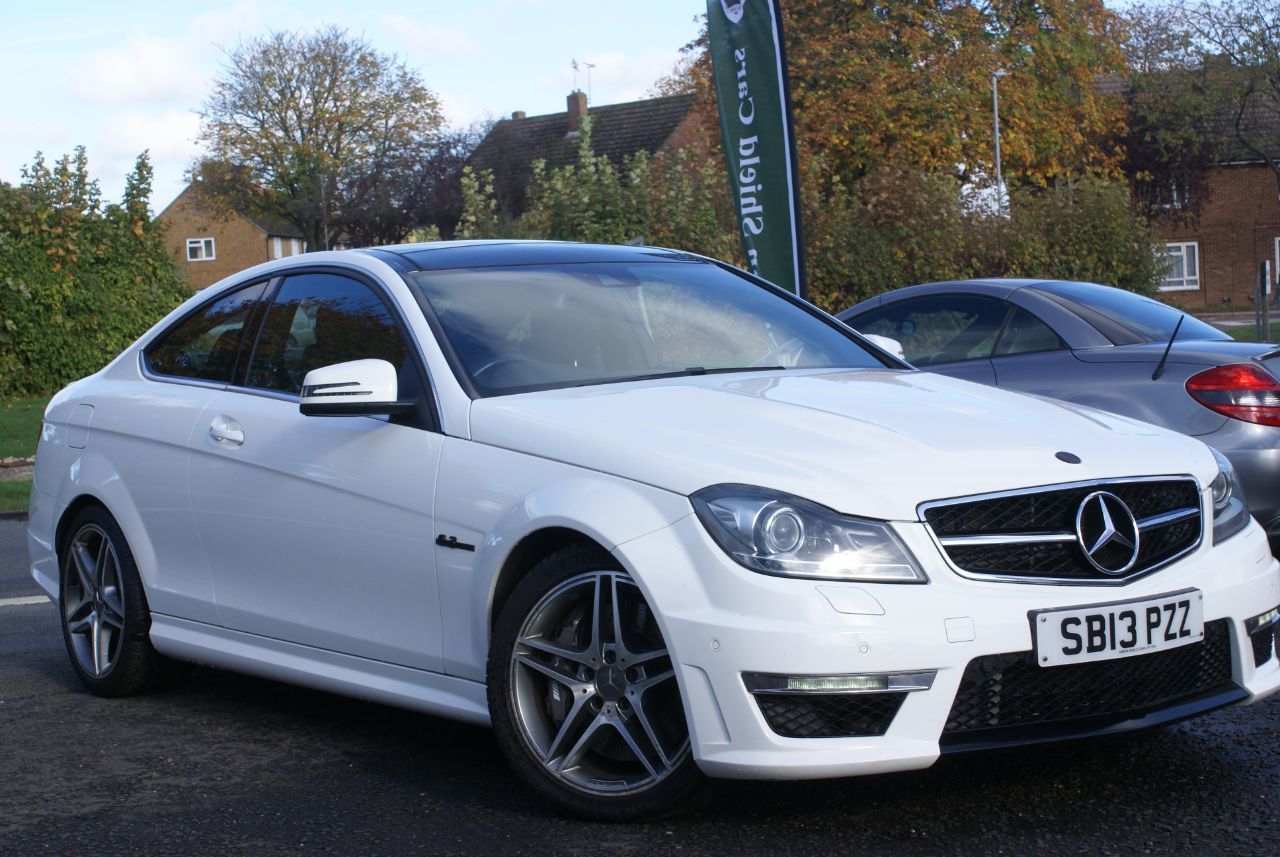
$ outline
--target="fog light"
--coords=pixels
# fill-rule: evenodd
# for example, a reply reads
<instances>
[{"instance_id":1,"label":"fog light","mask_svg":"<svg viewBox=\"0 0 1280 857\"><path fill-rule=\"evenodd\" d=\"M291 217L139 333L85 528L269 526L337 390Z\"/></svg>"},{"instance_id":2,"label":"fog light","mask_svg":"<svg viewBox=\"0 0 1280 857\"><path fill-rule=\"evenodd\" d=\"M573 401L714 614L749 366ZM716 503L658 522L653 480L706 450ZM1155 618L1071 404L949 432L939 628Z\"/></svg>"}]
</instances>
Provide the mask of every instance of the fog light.
<instances>
[{"instance_id":1,"label":"fog light","mask_svg":"<svg viewBox=\"0 0 1280 857\"><path fill-rule=\"evenodd\" d=\"M1279 606L1245 621L1245 627L1247 635L1252 635L1258 631L1276 624L1280 621L1280 606Z\"/></svg>"},{"instance_id":2,"label":"fog light","mask_svg":"<svg viewBox=\"0 0 1280 857\"><path fill-rule=\"evenodd\" d=\"M840 675L809 675L793 676L753 673L745 673L743 677L748 690L754 694L846 694L920 691L930 689L937 670L912 672Z\"/></svg>"}]
</instances>

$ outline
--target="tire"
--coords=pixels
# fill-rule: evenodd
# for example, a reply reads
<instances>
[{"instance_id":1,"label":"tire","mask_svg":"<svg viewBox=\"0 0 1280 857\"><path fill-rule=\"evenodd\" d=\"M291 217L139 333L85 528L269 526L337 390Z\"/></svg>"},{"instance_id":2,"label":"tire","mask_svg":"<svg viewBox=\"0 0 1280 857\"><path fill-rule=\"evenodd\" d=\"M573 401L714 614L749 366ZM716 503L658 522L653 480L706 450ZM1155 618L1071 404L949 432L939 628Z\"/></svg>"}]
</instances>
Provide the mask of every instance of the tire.
<instances>
[{"instance_id":1,"label":"tire","mask_svg":"<svg viewBox=\"0 0 1280 857\"><path fill-rule=\"evenodd\" d=\"M638 587L611 555L594 546L573 546L561 550L539 563L518 585L500 612L493 634L488 663L488 696L492 723L503 754L514 771L540 795L565 812L594 820L619 821L665 814L688 805L705 781L692 757L686 720L673 666L653 614Z\"/></svg>"},{"instance_id":2,"label":"tire","mask_svg":"<svg viewBox=\"0 0 1280 857\"><path fill-rule=\"evenodd\" d=\"M64 642L74 670L84 685L95 694L104 697L124 697L177 685L189 671L190 665L164 657L153 648L149 639L150 613L136 564L122 531L112 516L102 506L91 506L79 511L67 529L68 534L59 550L60 578L59 609Z\"/></svg>"}]
</instances>

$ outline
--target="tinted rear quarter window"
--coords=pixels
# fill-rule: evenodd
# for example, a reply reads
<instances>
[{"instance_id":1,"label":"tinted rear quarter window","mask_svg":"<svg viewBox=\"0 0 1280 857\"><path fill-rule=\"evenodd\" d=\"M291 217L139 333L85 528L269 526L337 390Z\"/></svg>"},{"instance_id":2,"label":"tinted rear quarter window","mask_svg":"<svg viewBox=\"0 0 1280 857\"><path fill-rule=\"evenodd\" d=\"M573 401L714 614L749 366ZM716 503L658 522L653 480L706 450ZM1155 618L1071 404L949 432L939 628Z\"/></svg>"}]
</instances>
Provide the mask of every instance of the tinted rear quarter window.
<instances>
[{"instance_id":1,"label":"tinted rear quarter window","mask_svg":"<svg viewBox=\"0 0 1280 857\"><path fill-rule=\"evenodd\" d=\"M1144 342L1162 342L1168 340L1180 318L1185 316L1178 334L1178 340L1223 340L1231 337L1180 310L1143 295L1117 288L1093 283L1052 282L1039 284L1031 289L1047 296L1070 309L1097 329L1115 344L1120 345Z\"/></svg>"},{"instance_id":2,"label":"tinted rear quarter window","mask_svg":"<svg viewBox=\"0 0 1280 857\"><path fill-rule=\"evenodd\" d=\"M231 382L242 343L242 334L256 304L265 289L265 283L259 283L236 291L216 300L171 326L145 349L144 358L149 371L161 375L225 383Z\"/></svg>"}]
</instances>

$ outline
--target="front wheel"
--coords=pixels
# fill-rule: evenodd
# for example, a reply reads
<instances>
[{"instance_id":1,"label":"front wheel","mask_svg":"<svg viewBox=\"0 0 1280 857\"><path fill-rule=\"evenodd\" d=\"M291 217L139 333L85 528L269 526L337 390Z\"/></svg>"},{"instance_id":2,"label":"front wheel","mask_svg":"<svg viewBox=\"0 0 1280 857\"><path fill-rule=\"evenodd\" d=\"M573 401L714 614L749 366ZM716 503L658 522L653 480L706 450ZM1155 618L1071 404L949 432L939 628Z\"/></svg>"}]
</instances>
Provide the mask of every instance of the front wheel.
<instances>
[{"instance_id":1,"label":"front wheel","mask_svg":"<svg viewBox=\"0 0 1280 857\"><path fill-rule=\"evenodd\" d=\"M574 547L561 550L538 565L519 585L503 608L495 629L488 668L490 714L501 746L511 766L542 795L574 814L601 820L619 820L666 813L688 798L704 779L692 759L688 730L672 660L649 605L631 577L608 554L596 548Z\"/></svg>"}]
</instances>

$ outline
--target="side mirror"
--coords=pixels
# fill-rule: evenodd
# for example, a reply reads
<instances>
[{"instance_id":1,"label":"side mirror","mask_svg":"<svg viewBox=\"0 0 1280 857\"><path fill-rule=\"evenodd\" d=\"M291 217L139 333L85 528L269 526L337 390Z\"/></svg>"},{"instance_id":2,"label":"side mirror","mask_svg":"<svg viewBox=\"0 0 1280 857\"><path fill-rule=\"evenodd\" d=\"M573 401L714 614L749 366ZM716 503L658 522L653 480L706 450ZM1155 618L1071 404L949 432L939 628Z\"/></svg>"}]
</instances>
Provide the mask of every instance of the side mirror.
<instances>
[{"instance_id":1,"label":"side mirror","mask_svg":"<svg viewBox=\"0 0 1280 857\"><path fill-rule=\"evenodd\" d=\"M889 337L873 334L863 334L864 337L883 350L905 361L906 359L902 344L898 341Z\"/></svg>"},{"instance_id":2,"label":"side mirror","mask_svg":"<svg viewBox=\"0 0 1280 857\"><path fill-rule=\"evenodd\" d=\"M416 403L409 401L399 401L396 369L389 362L379 359L364 359L321 367L308 372L304 378L299 408L304 416L361 416L398 414L412 409Z\"/></svg>"}]
</instances>

